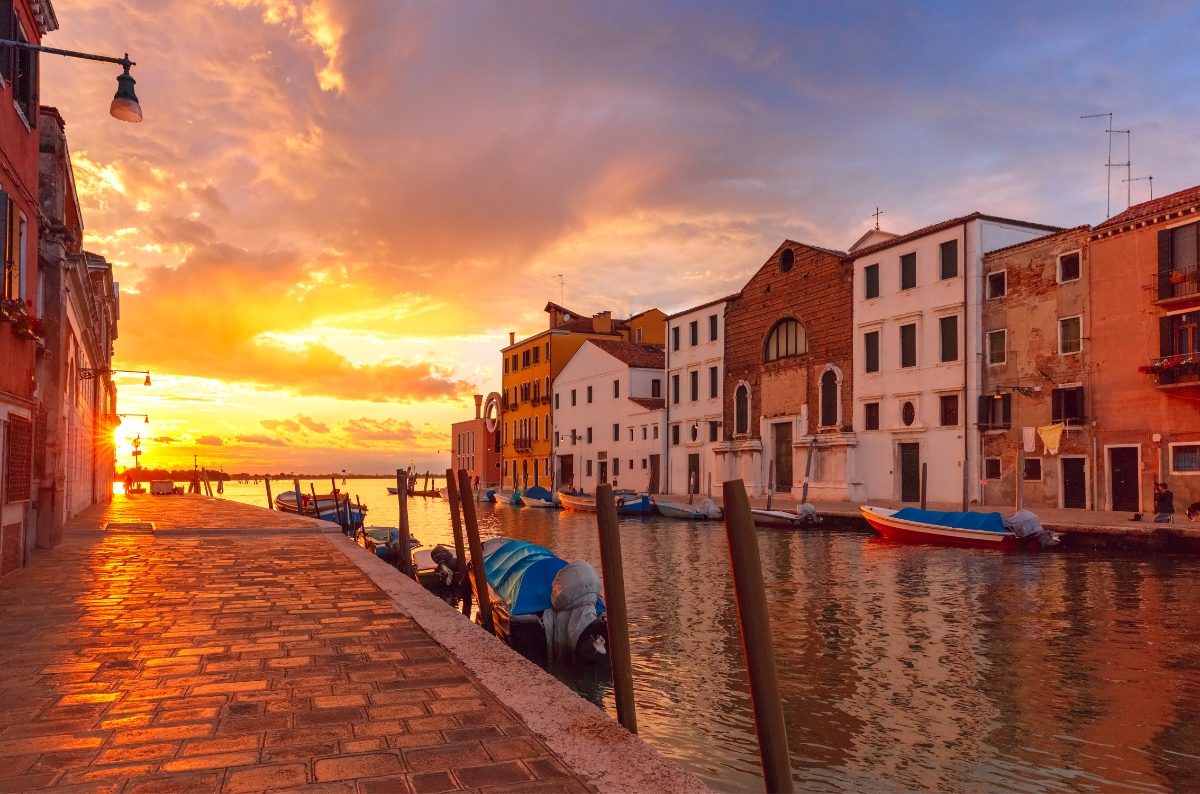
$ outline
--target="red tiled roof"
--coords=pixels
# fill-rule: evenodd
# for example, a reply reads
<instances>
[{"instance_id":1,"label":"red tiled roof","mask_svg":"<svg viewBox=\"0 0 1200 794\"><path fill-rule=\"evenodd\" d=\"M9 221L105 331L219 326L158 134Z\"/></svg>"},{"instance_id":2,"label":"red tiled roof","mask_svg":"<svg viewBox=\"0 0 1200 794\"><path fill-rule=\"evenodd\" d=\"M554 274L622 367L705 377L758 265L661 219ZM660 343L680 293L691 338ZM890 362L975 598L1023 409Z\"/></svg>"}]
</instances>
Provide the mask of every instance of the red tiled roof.
<instances>
[{"instance_id":1,"label":"red tiled roof","mask_svg":"<svg viewBox=\"0 0 1200 794\"><path fill-rule=\"evenodd\" d=\"M565 331L577 333L606 333L614 335L618 335L617 324L614 320L613 330L609 332L594 331L593 318L589 316L576 318L565 322L555 327L553 331Z\"/></svg>"},{"instance_id":2,"label":"red tiled roof","mask_svg":"<svg viewBox=\"0 0 1200 794\"><path fill-rule=\"evenodd\" d=\"M629 400L649 410L661 409L665 408L665 398L635 398L631 397Z\"/></svg>"},{"instance_id":3,"label":"red tiled roof","mask_svg":"<svg viewBox=\"0 0 1200 794\"><path fill-rule=\"evenodd\" d=\"M1200 202L1200 186L1196 186L1155 199L1135 205L1096 226L1095 230L1105 229L1112 226L1124 224L1131 221L1159 214L1168 210Z\"/></svg>"},{"instance_id":4,"label":"red tiled roof","mask_svg":"<svg viewBox=\"0 0 1200 794\"><path fill-rule=\"evenodd\" d=\"M1018 225L1050 232L1057 232L1062 231L1062 227L1053 226L1025 221L988 215L978 212L940 222L888 240L852 253L849 258L857 259L913 240L931 234L977 219Z\"/></svg>"},{"instance_id":5,"label":"red tiled roof","mask_svg":"<svg viewBox=\"0 0 1200 794\"><path fill-rule=\"evenodd\" d=\"M738 292L708 301L708 302L682 310L670 315L665 319L669 320L674 319L682 315L705 308L740 297L741 292Z\"/></svg>"},{"instance_id":6,"label":"red tiled roof","mask_svg":"<svg viewBox=\"0 0 1200 794\"><path fill-rule=\"evenodd\" d=\"M1045 242L1052 238L1092 230L1089 225L1085 224L1023 241L1022 241L1000 248L989 251L984 255L985 259L1001 253L1005 253L1024 246L1041 243Z\"/></svg>"},{"instance_id":7,"label":"red tiled roof","mask_svg":"<svg viewBox=\"0 0 1200 794\"><path fill-rule=\"evenodd\" d=\"M594 339L588 341L610 355L631 367L640 368L663 369L665 365L665 354L663 345L659 345L602 339Z\"/></svg>"}]
</instances>

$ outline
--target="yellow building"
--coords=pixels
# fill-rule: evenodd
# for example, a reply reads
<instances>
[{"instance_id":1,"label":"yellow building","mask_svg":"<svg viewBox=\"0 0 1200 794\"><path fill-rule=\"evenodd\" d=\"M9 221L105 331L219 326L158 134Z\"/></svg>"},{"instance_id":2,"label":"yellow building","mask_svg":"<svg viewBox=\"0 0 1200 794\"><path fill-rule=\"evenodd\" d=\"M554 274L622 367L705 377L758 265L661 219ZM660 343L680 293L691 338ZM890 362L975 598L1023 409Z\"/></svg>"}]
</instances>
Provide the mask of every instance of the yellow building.
<instances>
[{"instance_id":1,"label":"yellow building","mask_svg":"<svg viewBox=\"0 0 1200 794\"><path fill-rule=\"evenodd\" d=\"M509 345L502 350L502 481L504 487L522 489L536 485L550 489L554 481L552 439L552 384L558 374L586 339L611 339L658 344L665 344L665 314L657 309L650 309L623 320L614 320L608 310L588 317L553 303L548 303L545 308L549 318L549 329L518 342L510 332Z\"/></svg>"}]
</instances>

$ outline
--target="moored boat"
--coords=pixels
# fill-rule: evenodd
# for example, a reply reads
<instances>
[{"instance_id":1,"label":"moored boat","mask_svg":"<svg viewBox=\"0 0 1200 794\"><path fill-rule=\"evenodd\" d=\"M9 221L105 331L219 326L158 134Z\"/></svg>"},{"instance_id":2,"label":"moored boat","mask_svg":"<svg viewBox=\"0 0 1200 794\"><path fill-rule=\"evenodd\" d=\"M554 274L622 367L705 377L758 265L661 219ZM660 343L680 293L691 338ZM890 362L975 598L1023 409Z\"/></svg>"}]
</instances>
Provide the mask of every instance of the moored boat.
<instances>
[{"instance_id":1,"label":"moored boat","mask_svg":"<svg viewBox=\"0 0 1200 794\"><path fill-rule=\"evenodd\" d=\"M922 510L911 507L896 509L862 505L860 511L870 526L883 537L892 541L1001 549L1016 549L1020 543L1017 534L1006 527L1003 517L997 512L949 512Z\"/></svg>"},{"instance_id":2,"label":"moored boat","mask_svg":"<svg viewBox=\"0 0 1200 794\"><path fill-rule=\"evenodd\" d=\"M585 493L581 491L577 492L567 491L559 491L558 496L560 503L564 509L589 512L596 512L596 504L594 496Z\"/></svg>"},{"instance_id":3,"label":"moored boat","mask_svg":"<svg viewBox=\"0 0 1200 794\"><path fill-rule=\"evenodd\" d=\"M366 549L375 553L377 557L392 565L396 565L395 548L399 541L399 529L395 527L373 526L359 527L355 537L357 542ZM421 542L411 535L409 541L410 550L420 546Z\"/></svg>"},{"instance_id":4,"label":"moored boat","mask_svg":"<svg viewBox=\"0 0 1200 794\"><path fill-rule=\"evenodd\" d=\"M706 499L698 505L672 502L653 498L652 502L659 513L665 517L687 520L720 520L723 516L721 508L710 499Z\"/></svg>"},{"instance_id":5,"label":"moored boat","mask_svg":"<svg viewBox=\"0 0 1200 794\"><path fill-rule=\"evenodd\" d=\"M452 549L440 544L431 546L419 546L412 549L413 569L419 582L428 589L440 593L452 591L456 579L457 559Z\"/></svg>"},{"instance_id":6,"label":"moored boat","mask_svg":"<svg viewBox=\"0 0 1200 794\"><path fill-rule=\"evenodd\" d=\"M333 494L318 495L315 501L311 495L302 494L298 505L295 491L285 491L276 496L274 500L276 510L315 517L328 521L341 524L348 519L352 528L358 528L362 526L368 508L364 505L354 504L346 494L338 494L336 500Z\"/></svg>"},{"instance_id":7,"label":"moored boat","mask_svg":"<svg viewBox=\"0 0 1200 794\"><path fill-rule=\"evenodd\" d=\"M794 529L812 525L820 521L820 517L816 515L815 510L811 509L811 505L801 505L796 512L789 511L752 508L751 512L754 524L758 528L771 528Z\"/></svg>"},{"instance_id":8,"label":"moored boat","mask_svg":"<svg viewBox=\"0 0 1200 794\"><path fill-rule=\"evenodd\" d=\"M566 661L591 662L607 660L607 625L598 575L590 564L582 560L568 563L547 548L521 540L499 536L484 542L482 548L488 595L497 636L519 651L540 661L549 658Z\"/></svg>"},{"instance_id":9,"label":"moored boat","mask_svg":"<svg viewBox=\"0 0 1200 794\"><path fill-rule=\"evenodd\" d=\"M554 501L554 494L548 490L535 485L521 494L522 502L528 507L556 508L560 506Z\"/></svg>"}]
</instances>

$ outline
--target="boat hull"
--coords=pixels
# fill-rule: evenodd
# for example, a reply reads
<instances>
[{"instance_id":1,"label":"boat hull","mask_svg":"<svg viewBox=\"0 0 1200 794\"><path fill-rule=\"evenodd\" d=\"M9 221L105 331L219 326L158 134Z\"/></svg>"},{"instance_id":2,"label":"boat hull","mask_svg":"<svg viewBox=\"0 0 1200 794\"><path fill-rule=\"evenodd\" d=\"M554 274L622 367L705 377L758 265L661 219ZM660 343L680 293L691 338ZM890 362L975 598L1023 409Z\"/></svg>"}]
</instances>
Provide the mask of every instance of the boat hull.
<instances>
[{"instance_id":1,"label":"boat hull","mask_svg":"<svg viewBox=\"0 0 1200 794\"><path fill-rule=\"evenodd\" d=\"M696 505L679 504L654 500L654 506L658 513L666 517L684 520L721 520L723 516L717 507L716 514L710 515Z\"/></svg>"},{"instance_id":2,"label":"boat hull","mask_svg":"<svg viewBox=\"0 0 1200 794\"><path fill-rule=\"evenodd\" d=\"M796 513L786 511L751 509L754 525L759 528L791 529L809 526L812 522Z\"/></svg>"},{"instance_id":3,"label":"boat hull","mask_svg":"<svg viewBox=\"0 0 1200 794\"><path fill-rule=\"evenodd\" d=\"M864 505L859 508L865 520L878 534L888 541L961 547L1013 550L1019 547L1019 541L1013 533L949 527L895 518L893 510Z\"/></svg>"}]
</instances>

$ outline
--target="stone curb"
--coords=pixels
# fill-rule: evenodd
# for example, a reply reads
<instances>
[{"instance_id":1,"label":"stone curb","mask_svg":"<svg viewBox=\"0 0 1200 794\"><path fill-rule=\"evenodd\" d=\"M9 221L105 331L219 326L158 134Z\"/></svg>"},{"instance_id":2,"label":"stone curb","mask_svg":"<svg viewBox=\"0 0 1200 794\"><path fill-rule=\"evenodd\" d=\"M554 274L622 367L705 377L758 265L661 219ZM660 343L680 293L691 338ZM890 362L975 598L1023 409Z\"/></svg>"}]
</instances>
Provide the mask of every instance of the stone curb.
<instances>
[{"instance_id":1,"label":"stone curb","mask_svg":"<svg viewBox=\"0 0 1200 794\"><path fill-rule=\"evenodd\" d=\"M330 533L325 537L390 597L393 603L466 667L497 700L520 716L526 726L572 770L602 794L641 791L651 791L669 794L710 791L700 780L671 761L550 675L465 618L461 613L343 535Z\"/></svg>"}]
</instances>

